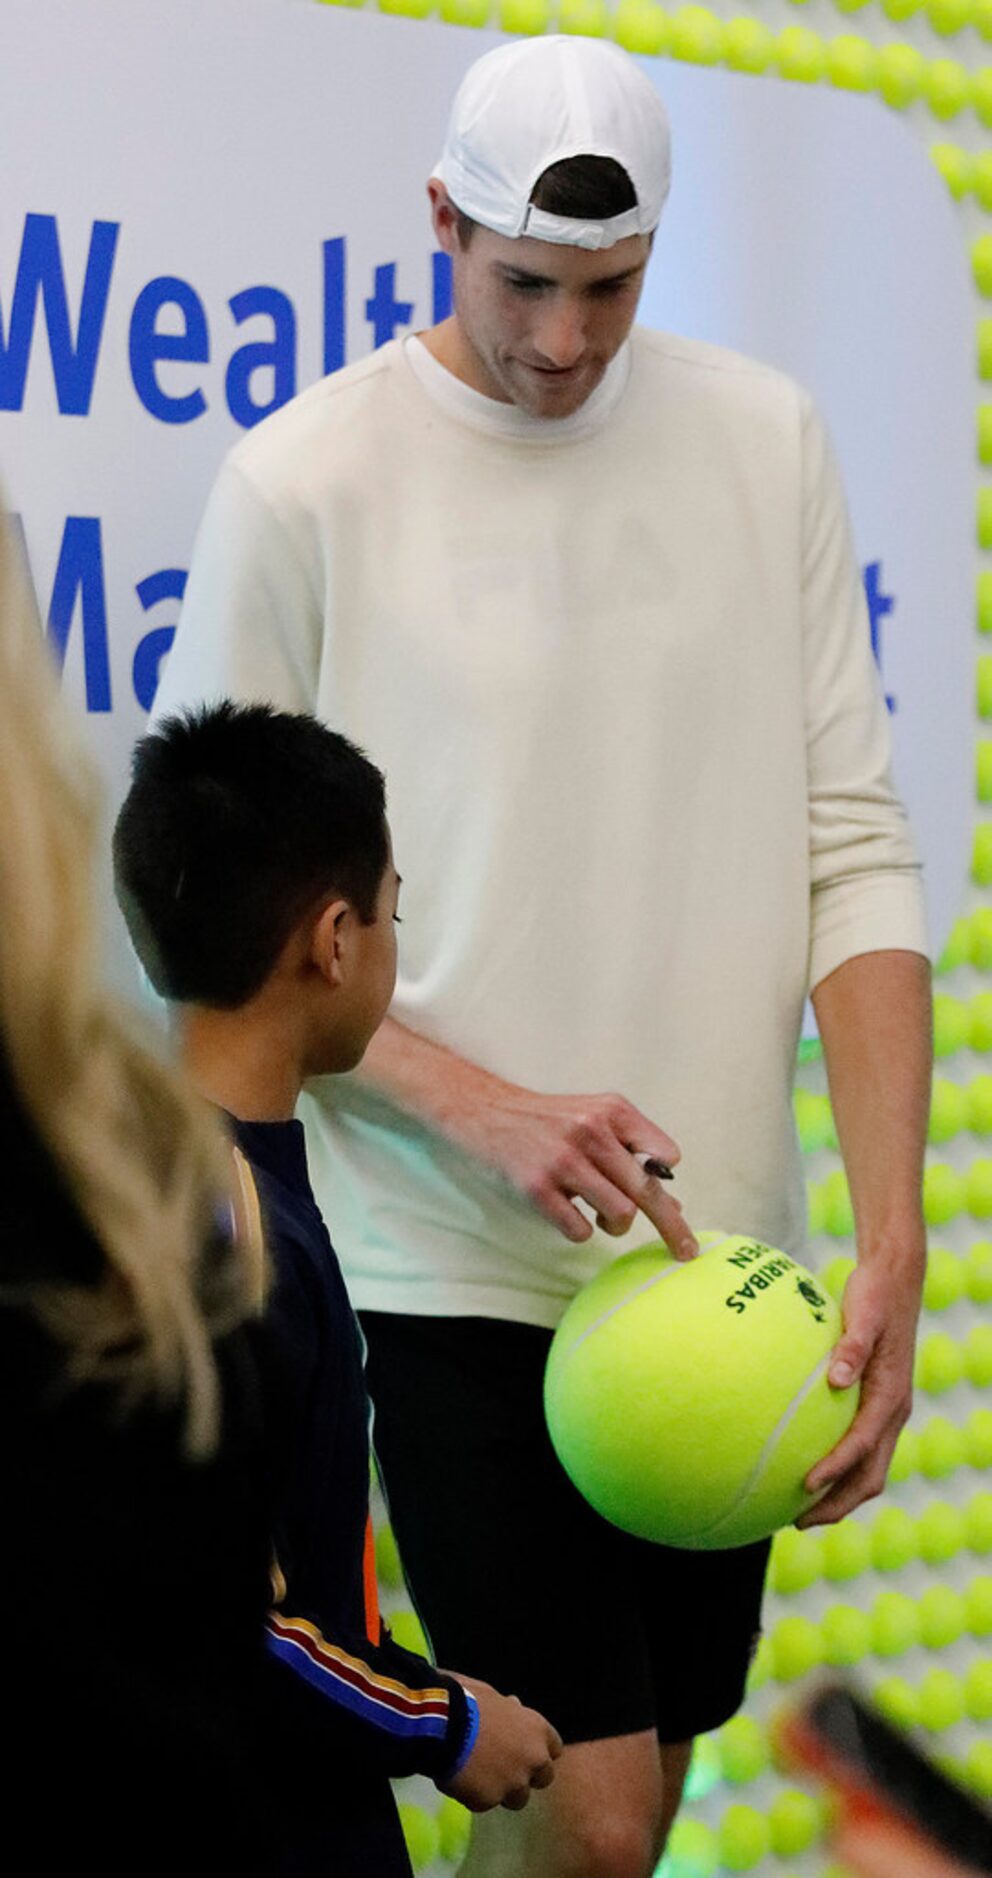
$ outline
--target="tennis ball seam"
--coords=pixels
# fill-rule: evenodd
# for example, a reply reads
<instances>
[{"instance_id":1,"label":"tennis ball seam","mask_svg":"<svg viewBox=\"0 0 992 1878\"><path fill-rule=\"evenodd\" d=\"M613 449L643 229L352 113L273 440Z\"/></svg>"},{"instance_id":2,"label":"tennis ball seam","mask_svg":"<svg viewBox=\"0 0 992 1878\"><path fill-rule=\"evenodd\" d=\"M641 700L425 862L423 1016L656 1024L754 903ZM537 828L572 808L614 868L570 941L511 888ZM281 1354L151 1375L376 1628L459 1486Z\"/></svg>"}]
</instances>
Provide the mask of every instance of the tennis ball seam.
<instances>
[{"instance_id":1,"label":"tennis ball seam","mask_svg":"<svg viewBox=\"0 0 992 1878\"><path fill-rule=\"evenodd\" d=\"M564 1353L566 1358L572 1356L582 1345L591 1336L618 1314L679 1270L679 1262L674 1262L661 1272L656 1274L614 1304L592 1323L586 1327Z\"/></svg>"},{"instance_id":2,"label":"tennis ball seam","mask_svg":"<svg viewBox=\"0 0 992 1878\"><path fill-rule=\"evenodd\" d=\"M711 1525L700 1530L696 1536L700 1540L710 1541L719 1535L720 1529L736 1516L742 1504L759 1486L763 1473L773 1457L780 1439L810 1393L827 1369L833 1353L829 1353L816 1366L792 1399L773 1430L768 1435L750 1476L743 1482L734 1501ZM825 1486L816 1499L822 1498L827 1489Z\"/></svg>"}]
</instances>

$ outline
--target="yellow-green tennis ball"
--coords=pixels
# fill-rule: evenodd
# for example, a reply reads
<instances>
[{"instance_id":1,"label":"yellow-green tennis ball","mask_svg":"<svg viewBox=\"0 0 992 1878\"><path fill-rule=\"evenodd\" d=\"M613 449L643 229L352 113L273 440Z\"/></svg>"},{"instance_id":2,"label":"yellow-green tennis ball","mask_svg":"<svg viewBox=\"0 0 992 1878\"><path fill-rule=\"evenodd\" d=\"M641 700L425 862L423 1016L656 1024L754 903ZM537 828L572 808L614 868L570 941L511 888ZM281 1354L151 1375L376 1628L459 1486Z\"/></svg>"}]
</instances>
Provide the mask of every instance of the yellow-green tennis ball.
<instances>
[{"instance_id":1,"label":"yellow-green tennis ball","mask_svg":"<svg viewBox=\"0 0 992 1878\"><path fill-rule=\"evenodd\" d=\"M978 658L976 669L976 708L979 715L984 719L992 718L992 655L984 654Z\"/></svg>"},{"instance_id":2,"label":"yellow-green tennis ball","mask_svg":"<svg viewBox=\"0 0 992 1878\"><path fill-rule=\"evenodd\" d=\"M411 1864L416 1872L434 1863L439 1854L440 1846L439 1830L435 1819L424 1807L405 1801L400 1801L397 1809Z\"/></svg>"},{"instance_id":3,"label":"yellow-green tennis ball","mask_svg":"<svg viewBox=\"0 0 992 1878\"><path fill-rule=\"evenodd\" d=\"M902 23L919 11L923 0L882 0L882 9L887 18L896 23Z\"/></svg>"},{"instance_id":4,"label":"yellow-green tennis ball","mask_svg":"<svg viewBox=\"0 0 992 1878\"><path fill-rule=\"evenodd\" d=\"M833 86L865 93L873 88L876 71L876 55L874 46L867 39L854 35L842 35L827 44L827 75Z\"/></svg>"},{"instance_id":5,"label":"yellow-green tennis ball","mask_svg":"<svg viewBox=\"0 0 992 1878\"><path fill-rule=\"evenodd\" d=\"M964 1598L949 1586L934 1585L927 1588L919 1600L920 1641L926 1648L937 1650L948 1647L964 1635L967 1628L967 1612Z\"/></svg>"},{"instance_id":6,"label":"yellow-green tennis ball","mask_svg":"<svg viewBox=\"0 0 992 1878\"><path fill-rule=\"evenodd\" d=\"M978 574L976 581L976 624L983 635L992 632L992 573L985 569ZM988 356L992 343L992 321L983 318L979 323L979 351L978 366L980 375L985 379L992 374L992 360ZM979 952L973 936L969 951L971 962L986 970L992 962L992 937ZM977 928L984 928L986 933L992 936L992 909L981 908L971 915L968 924L973 935ZM989 171L990 208L992 206L992 165Z\"/></svg>"},{"instance_id":7,"label":"yellow-green tennis ball","mask_svg":"<svg viewBox=\"0 0 992 1878\"><path fill-rule=\"evenodd\" d=\"M982 208L987 211L992 208L992 153L984 152L972 158L971 167L971 186L977 200Z\"/></svg>"},{"instance_id":8,"label":"yellow-green tennis ball","mask_svg":"<svg viewBox=\"0 0 992 1878\"><path fill-rule=\"evenodd\" d=\"M966 1546L967 1540L965 1516L959 1508L947 1503L936 1501L927 1506L917 1521L917 1541L919 1557L929 1565L945 1564Z\"/></svg>"},{"instance_id":9,"label":"yellow-green tennis ball","mask_svg":"<svg viewBox=\"0 0 992 1878\"><path fill-rule=\"evenodd\" d=\"M771 1589L779 1595L793 1595L806 1589L820 1577L822 1554L819 1536L815 1532L799 1531L794 1527L785 1527L775 1534L772 1546L769 1574Z\"/></svg>"},{"instance_id":10,"label":"yellow-green tennis ball","mask_svg":"<svg viewBox=\"0 0 992 1878\"><path fill-rule=\"evenodd\" d=\"M723 30L723 61L732 69L757 75L766 70L773 57L775 44L772 32L758 21L744 16L729 20Z\"/></svg>"},{"instance_id":11,"label":"yellow-green tennis ball","mask_svg":"<svg viewBox=\"0 0 992 1878\"><path fill-rule=\"evenodd\" d=\"M957 34L966 24L970 23L971 0L925 0L925 9L933 31L942 36L952 36Z\"/></svg>"},{"instance_id":12,"label":"yellow-green tennis ball","mask_svg":"<svg viewBox=\"0 0 992 1878\"><path fill-rule=\"evenodd\" d=\"M471 1832L471 1814L463 1805L449 1795L443 1799L436 1815L439 1839L440 1857L456 1867L461 1864L467 1851Z\"/></svg>"},{"instance_id":13,"label":"yellow-green tennis ball","mask_svg":"<svg viewBox=\"0 0 992 1878\"><path fill-rule=\"evenodd\" d=\"M670 20L664 9L650 0L621 0L614 14L614 35L618 43L631 53L643 55L656 55L666 50L670 37Z\"/></svg>"},{"instance_id":14,"label":"yellow-green tennis ball","mask_svg":"<svg viewBox=\"0 0 992 1878\"><path fill-rule=\"evenodd\" d=\"M376 1532L375 1543L376 1571L379 1584L392 1590L401 1587L403 1583L403 1575L397 1546L391 1526L385 1524Z\"/></svg>"},{"instance_id":15,"label":"yellow-green tennis ball","mask_svg":"<svg viewBox=\"0 0 992 1878\"><path fill-rule=\"evenodd\" d=\"M992 1576L983 1573L971 1580L965 1591L964 1598L968 1631L974 1638L982 1638L992 1635Z\"/></svg>"},{"instance_id":16,"label":"yellow-green tennis ball","mask_svg":"<svg viewBox=\"0 0 992 1878\"><path fill-rule=\"evenodd\" d=\"M965 1758L962 1771L964 1779L969 1788L983 1798L992 1799L992 1740L980 1740L972 1743Z\"/></svg>"},{"instance_id":17,"label":"yellow-green tennis ball","mask_svg":"<svg viewBox=\"0 0 992 1878\"><path fill-rule=\"evenodd\" d=\"M440 0L439 9L440 17L447 23L468 26L481 27L487 24L491 13L491 0Z\"/></svg>"},{"instance_id":18,"label":"yellow-green tennis ball","mask_svg":"<svg viewBox=\"0 0 992 1878\"><path fill-rule=\"evenodd\" d=\"M398 1802L398 1809L410 1859L415 1871L419 1871L434 1864L440 1856L440 1832L437 1816L425 1807L411 1802Z\"/></svg>"},{"instance_id":19,"label":"yellow-green tennis ball","mask_svg":"<svg viewBox=\"0 0 992 1878\"><path fill-rule=\"evenodd\" d=\"M987 550L992 546L992 490L986 485L978 490L976 502L976 530L978 543L981 548Z\"/></svg>"},{"instance_id":20,"label":"yellow-green tennis ball","mask_svg":"<svg viewBox=\"0 0 992 1878\"><path fill-rule=\"evenodd\" d=\"M903 1677L894 1676L880 1679L872 1691L872 1699L885 1718L899 1728L907 1730L919 1725L919 1699L916 1691Z\"/></svg>"},{"instance_id":21,"label":"yellow-green tennis ball","mask_svg":"<svg viewBox=\"0 0 992 1878\"><path fill-rule=\"evenodd\" d=\"M943 1247L935 1246L930 1249L927 1260L923 1297L924 1308L929 1312L940 1313L957 1303L965 1293L965 1274L962 1261L951 1251Z\"/></svg>"},{"instance_id":22,"label":"yellow-green tennis ball","mask_svg":"<svg viewBox=\"0 0 992 1878\"><path fill-rule=\"evenodd\" d=\"M972 1302L980 1304L992 1302L992 1241L979 1241L972 1244L965 1257L965 1274L967 1293Z\"/></svg>"},{"instance_id":23,"label":"yellow-green tennis ball","mask_svg":"<svg viewBox=\"0 0 992 1878\"><path fill-rule=\"evenodd\" d=\"M828 1175L822 1185L824 1204L824 1222L827 1233L835 1237L851 1237L854 1232L854 1216L846 1174L839 1168Z\"/></svg>"},{"instance_id":24,"label":"yellow-green tennis ball","mask_svg":"<svg viewBox=\"0 0 992 1878\"><path fill-rule=\"evenodd\" d=\"M918 1468L925 1478L933 1480L946 1478L962 1464L965 1458L965 1438L962 1429L945 1416L933 1416L919 1434L917 1446Z\"/></svg>"},{"instance_id":25,"label":"yellow-green tennis ball","mask_svg":"<svg viewBox=\"0 0 992 1878\"><path fill-rule=\"evenodd\" d=\"M770 1844L769 1826L765 1815L753 1807L736 1803L725 1810L719 1826L719 1852L723 1868L732 1872L748 1871L761 1862L768 1852Z\"/></svg>"},{"instance_id":26,"label":"yellow-green tennis ball","mask_svg":"<svg viewBox=\"0 0 992 1878\"><path fill-rule=\"evenodd\" d=\"M963 916L954 922L934 970L941 972L949 972L970 960L970 947L972 931L972 920Z\"/></svg>"},{"instance_id":27,"label":"yellow-green tennis ball","mask_svg":"<svg viewBox=\"0 0 992 1878\"><path fill-rule=\"evenodd\" d=\"M778 34L775 49L775 61L782 76L794 82L815 83L823 77L826 70L827 58L825 43L819 35L802 27L787 27ZM990 277L992 277L992 260L990 260Z\"/></svg>"},{"instance_id":28,"label":"yellow-green tennis ball","mask_svg":"<svg viewBox=\"0 0 992 1878\"><path fill-rule=\"evenodd\" d=\"M979 236L971 243L970 254L973 277L979 292L986 296L992 293L992 235L984 234Z\"/></svg>"},{"instance_id":29,"label":"yellow-green tennis ball","mask_svg":"<svg viewBox=\"0 0 992 1878\"><path fill-rule=\"evenodd\" d=\"M968 961L979 971L992 970L992 907L983 907L976 910L966 921L968 938L967 947ZM992 618L987 626L982 625L981 629L986 632L992 631ZM988 588L990 607L992 607L992 581ZM986 589L981 587L980 591L983 597ZM984 609L984 596L981 604Z\"/></svg>"},{"instance_id":30,"label":"yellow-green tennis ball","mask_svg":"<svg viewBox=\"0 0 992 1878\"><path fill-rule=\"evenodd\" d=\"M970 154L958 146L943 141L931 145L929 154L950 193L956 200L960 200L972 185L973 166Z\"/></svg>"},{"instance_id":31,"label":"yellow-green tennis ball","mask_svg":"<svg viewBox=\"0 0 992 1878\"><path fill-rule=\"evenodd\" d=\"M881 1592L874 1601L870 1615L872 1647L876 1655L885 1658L897 1656L916 1646L919 1640L919 1612L913 1600L902 1594L894 1592Z\"/></svg>"},{"instance_id":32,"label":"yellow-green tennis ball","mask_svg":"<svg viewBox=\"0 0 992 1878\"><path fill-rule=\"evenodd\" d=\"M808 1182L806 1187L808 1231L811 1237L816 1237L826 1232L826 1206L822 1183Z\"/></svg>"},{"instance_id":33,"label":"yellow-green tennis ball","mask_svg":"<svg viewBox=\"0 0 992 1878\"><path fill-rule=\"evenodd\" d=\"M751 1715L737 1714L722 1726L716 1737L719 1769L723 1778L732 1785L743 1785L755 1780L769 1768L771 1758L769 1742L765 1729Z\"/></svg>"},{"instance_id":34,"label":"yellow-green tennis ball","mask_svg":"<svg viewBox=\"0 0 992 1878\"><path fill-rule=\"evenodd\" d=\"M823 1807L811 1796L797 1788L786 1788L777 1794L768 1814L769 1832L772 1852L781 1858L800 1856L818 1841L823 1829Z\"/></svg>"},{"instance_id":35,"label":"yellow-green tennis ball","mask_svg":"<svg viewBox=\"0 0 992 1878\"><path fill-rule=\"evenodd\" d=\"M992 127L992 69L985 67L972 74L970 102L981 124L986 128Z\"/></svg>"},{"instance_id":36,"label":"yellow-green tennis ball","mask_svg":"<svg viewBox=\"0 0 992 1878\"><path fill-rule=\"evenodd\" d=\"M964 1678L964 1699L966 1712L970 1719L979 1723L992 1720L992 1660L984 1659L972 1663Z\"/></svg>"},{"instance_id":37,"label":"yellow-green tennis ball","mask_svg":"<svg viewBox=\"0 0 992 1878\"><path fill-rule=\"evenodd\" d=\"M894 1485L902 1483L916 1472L919 1466L919 1441L915 1430L905 1426L899 1435L890 1463L888 1479Z\"/></svg>"},{"instance_id":38,"label":"yellow-green tennis ball","mask_svg":"<svg viewBox=\"0 0 992 1878\"><path fill-rule=\"evenodd\" d=\"M971 88L969 75L966 69L958 62L946 59L939 59L929 64L924 81L924 95L931 112L942 121L956 116L968 101Z\"/></svg>"},{"instance_id":39,"label":"yellow-green tennis ball","mask_svg":"<svg viewBox=\"0 0 992 1878\"><path fill-rule=\"evenodd\" d=\"M972 0L971 21L974 28L987 40L992 38L992 0Z\"/></svg>"},{"instance_id":40,"label":"yellow-green tennis ball","mask_svg":"<svg viewBox=\"0 0 992 1878\"><path fill-rule=\"evenodd\" d=\"M980 1470L992 1467L992 1408L978 1408L969 1415L964 1431L965 1458L972 1468Z\"/></svg>"},{"instance_id":41,"label":"yellow-green tennis ball","mask_svg":"<svg viewBox=\"0 0 992 1878\"><path fill-rule=\"evenodd\" d=\"M611 17L604 0L559 0L558 28L561 32L588 37L602 37L610 31Z\"/></svg>"},{"instance_id":42,"label":"yellow-green tennis ball","mask_svg":"<svg viewBox=\"0 0 992 1878\"><path fill-rule=\"evenodd\" d=\"M499 0L499 24L505 32L537 37L546 31L550 20L550 0Z\"/></svg>"},{"instance_id":43,"label":"yellow-green tennis ball","mask_svg":"<svg viewBox=\"0 0 992 1878\"><path fill-rule=\"evenodd\" d=\"M916 48L895 42L878 49L876 60L876 87L884 100L891 108L904 109L918 98L923 88L926 66L924 57Z\"/></svg>"},{"instance_id":44,"label":"yellow-green tennis ball","mask_svg":"<svg viewBox=\"0 0 992 1878\"><path fill-rule=\"evenodd\" d=\"M930 1732L940 1732L964 1718L964 1696L961 1681L948 1670L936 1668L927 1672L919 1686L920 1724Z\"/></svg>"},{"instance_id":45,"label":"yellow-green tennis ball","mask_svg":"<svg viewBox=\"0 0 992 1878\"><path fill-rule=\"evenodd\" d=\"M964 1365L968 1380L976 1389L992 1386L992 1325L979 1324L973 1327L969 1332L964 1344Z\"/></svg>"},{"instance_id":46,"label":"yellow-green tennis ball","mask_svg":"<svg viewBox=\"0 0 992 1878\"><path fill-rule=\"evenodd\" d=\"M823 1576L831 1583L847 1582L863 1573L871 1564L871 1550L867 1528L851 1519L846 1519L824 1529L820 1539Z\"/></svg>"},{"instance_id":47,"label":"yellow-green tennis ball","mask_svg":"<svg viewBox=\"0 0 992 1878\"><path fill-rule=\"evenodd\" d=\"M758 1646L752 1658L747 1677L746 1687L748 1695L760 1689L770 1680L772 1672L771 1647L767 1634L762 1634Z\"/></svg>"},{"instance_id":48,"label":"yellow-green tennis ball","mask_svg":"<svg viewBox=\"0 0 992 1878\"><path fill-rule=\"evenodd\" d=\"M790 1523L813 1502L804 1485L806 1473L842 1438L856 1411L858 1389L832 1390L826 1380L830 1354L842 1331L840 1312L809 1272L789 1257L743 1235L714 1235L698 1258L678 1263L659 1241L627 1254L602 1270L571 1304L555 1334L545 1377L545 1404L550 1435L565 1471L598 1512L620 1528L660 1543L700 1550L738 1546Z\"/></svg>"},{"instance_id":49,"label":"yellow-green tennis ball","mask_svg":"<svg viewBox=\"0 0 992 1878\"><path fill-rule=\"evenodd\" d=\"M967 1006L968 1022L968 1043L973 1051L984 1054L992 1050L992 993L986 991L975 994L969 1001Z\"/></svg>"},{"instance_id":50,"label":"yellow-green tennis ball","mask_svg":"<svg viewBox=\"0 0 992 1878\"><path fill-rule=\"evenodd\" d=\"M822 1283L837 1303L841 1304L848 1280L856 1267L856 1261L848 1255L839 1255L829 1261L819 1274Z\"/></svg>"},{"instance_id":51,"label":"yellow-green tennis ball","mask_svg":"<svg viewBox=\"0 0 992 1878\"><path fill-rule=\"evenodd\" d=\"M429 1657L430 1651L421 1622L414 1611L405 1609L390 1612L388 1621L389 1629L396 1642L403 1648L417 1655Z\"/></svg>"},{"instance_id":52,"label":"yellow-green tennis ball","mask_svg":"<svg viewBox=\"0 0 992 1878\"><path fill-rule=\"evenodd\" d=\"M982 1074L973 1078L967 1087L966 1093L968 1101L969 1123L972 1132L984 1136L992 1134L992 1076Z\"/></svg>"},{"instance_id":53,"label":"yellow-green tennis ball","mask_svg":"<svg viewBox=\"0 0 992 1878\"><path fill-rule=\"evenodd\" d=\"M684 1798L690 1802L704 1798L720 1782L721 1776L717 1743L713 1734L696 1737L693 1748L684 1788Z\"/></svg>"},{"instance_id":54,"label":"yellow-green tennis ball","mask_svg":"<svg viewBox=\"0 0 992 1878\"><path fill-rule=\"evenodd\" d=\"M935 1227L945 1225L962 1211L966 1202L966 1183L961 1174L951 1166L943 1163L932 1163L925 1168L923 1184L923 1201L924 1215L928 1224Z\"/></svg>"},{"instance_id":55,"label":"yellow-green tennis ball","mask_svg":"<svg viewBox=\"0 0 992 1878\"><path fill-rule=\"evenodd\" d=\"M723 46L723 29L721 20L708 9L700 5L690 4L678 8L671 19L669 46L670 55L683 61L707 65L715 64L721 58Z\"/></svg>"},{"instance_id":56,"label":"yellow-green tennis ball","mask_svg":"<svg viewBox=\"0 0 992 1878\"><path fill-rule=\"evenodd\" d=\"M945 1078L936 1077L933 1082L928 1137L932 1144L940 1145L965 1131L968 1126L968 1102L966 1092L961 1086Z\"/></svg>"},{"instance_id":57,"label":"yellow-green tennis ball","mask_svg":"<svg viewBox=\"0 0 992 1878\"><path fill-rule=\"evenodd\" d=\"M804 1152L814 1152L826 1146L836 1146L836 1135L830 1103L826 1096L799 1088L794 1093L794 1113L801 1146Z\"/></svg>"},{"instance_id":58,"label":"yellow-green tennis ball","mask_svg":"<svg viewBox=\"0 0 992 1878\"><path fill-rule=\"evenodd\" d=\"M849 1605L836 1605L828 1608L820 1620L823 1661L832 1667L849 1667L859 1662L872 1650L872 1631L868 1615L859 1608Z\"/></svg>"},{"instance_id":59,"label":"yellow-green tennis ball","mask_svg":"<svg viewBox=\"0 0 992 1878\"><path fill-rule=\"evenodd\" d=\"M673 1878L714 1878L720 1867L720 1846L716 1835L706 1823L700 1820L683 1817L675 1821L668 1839L666 1865L670 1865Z\"/></svg>"},{"instance_id":60,"label":"yellow-green tennis ball","mask_svg":"<svg viewBox=\"0 0 992 1878\"><path fill-rule=\"evenodd\" d=\"M917 1556L917 1536L916 1523L904 1509L890 1506L876 1516L870 1529L872 1563L877 1571L884 1572L900 1570Z\"/></svg>"},{"instance_id":61,"label":"yellow-green tennis ball","mask_svg":"<svg viewBox=\"0 0 992 1878\"><path fill-rule=\"evenodd\" d=\"M791 1682L799 1679L823 1661L823 1647L819 1627L808 1618L798 1615L781 1618L770 1633L771 1673L777 1682Z\"/></svg>"},{"instance_id":62,"label":"yellow-green tennis ball","mask_svg":"<svg viewBox=\"0 0 992 1878\"><path fill-rule=\"evenodd\" d=\"M969 1006L960 999L945 993L936 993L933 1002L934 1030L934 1052L939 1059L954 1054L964 1047L969 1038L970 1030Z\"/></svg>"},{"instance_id":63,"label":"yellow-green tennis ball","mask_svg":"<svg viewBox=\"0 0 992 1878\"><path fill-rule=\"evenodd\" d=\"M965 1366L964 1353L959 1343L945 1333L937 1332L924 1337L918 1348L915 1365L915 1383L928 1395L940 1395L955 1387L963 1378Z\"/></svg>"},{"instance_id":64,"label":"yellow-green tennis ball","mask_svg":"<svg viewBox=\"0 0 992 1878\"><path fill-rule=\"evenodd\" d=\"M980 1555L984 1555L992 1551L992 1493L982 1491L972 1496L965 1510L965 1527L967 1543L972 1551Z\"/></svg>"}]
</instances>

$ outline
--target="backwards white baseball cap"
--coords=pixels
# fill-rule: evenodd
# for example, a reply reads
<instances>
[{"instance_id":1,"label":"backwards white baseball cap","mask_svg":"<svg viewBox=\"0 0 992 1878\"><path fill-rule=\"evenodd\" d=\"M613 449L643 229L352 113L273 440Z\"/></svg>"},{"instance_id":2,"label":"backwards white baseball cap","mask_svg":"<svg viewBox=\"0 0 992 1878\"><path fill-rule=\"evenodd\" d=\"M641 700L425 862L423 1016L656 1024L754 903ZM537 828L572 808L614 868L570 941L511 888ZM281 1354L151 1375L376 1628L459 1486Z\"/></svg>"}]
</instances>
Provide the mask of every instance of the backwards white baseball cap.
<instances>
[{"instance_id":1,"label":"backwards white baseball cap","mask_svg":"<svg viewBox=\"0 0 992 1878\"><path fill-rule=\"evenodd\" d=\"M469 68L454 98L443 154L433 175L444 183L453 202L467 216L495 232L596 249L607 248L626 236L651 233L658 224L670 184L670 136L666 110L649 80L629 56L613 44L596 39L562 35L516 40L484 55ZM581 154L612 158L627 172L636 196L636 206L611 218L592 222L537 210L529 199L539 178L552 164Z\"/></svg>"}]
</instances>

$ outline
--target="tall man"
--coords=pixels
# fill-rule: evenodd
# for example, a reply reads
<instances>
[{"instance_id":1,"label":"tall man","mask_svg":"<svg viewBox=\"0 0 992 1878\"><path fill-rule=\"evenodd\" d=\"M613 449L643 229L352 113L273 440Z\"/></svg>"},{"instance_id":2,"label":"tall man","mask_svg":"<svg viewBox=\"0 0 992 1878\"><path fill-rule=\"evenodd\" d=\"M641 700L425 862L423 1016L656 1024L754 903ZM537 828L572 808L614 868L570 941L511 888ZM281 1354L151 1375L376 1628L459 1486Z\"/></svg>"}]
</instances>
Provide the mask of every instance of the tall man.
<instances>
[{"instance_id":1,"label":"tall man","mask_svg":"<svg viewBox=\"0 0 992 1878\"><path fill-rule=\"evenodd\" d=\"M693 1255L687 1221L643 1157L678 1161L686 1218L801 1247L804 1188L789 1099L804 996L812 986L857 1221L859 1253L832 1377L863 1382L855 1427L818 1473L820 1519L837 1519L880 1487L907 1407L924 1253L919 1189L929 1078L928 980L917 864L889 777L887 727L837 475L810 400L779 373L715 348L632 329L643 275L669 183L668 126L655 90L629 58L600 41L556 38L506 44L473 65L456 96L441 165L428 184L435 236L453 261L454 315L313 387L242 440L224 465L205 516L159 710L224 693L318 711L387 769L397 854L409 884L398 998L359 1075L315 1088L307 1110L313 1174L366 1327L379 1454L402 1554L437 1652L548 1713L568 1742L549 1807L479 1824L465 1870L475 1878L647 1878L664 1844L694 1737L737 1707L759 1618L765 1547L711 1556L668 1553L616 1534L580 1503L549 1450L541 1417L541 1372L551 1332L572 1293L615 1249L608 1235L656 1236Z\"/></svg>"}]
</instances>

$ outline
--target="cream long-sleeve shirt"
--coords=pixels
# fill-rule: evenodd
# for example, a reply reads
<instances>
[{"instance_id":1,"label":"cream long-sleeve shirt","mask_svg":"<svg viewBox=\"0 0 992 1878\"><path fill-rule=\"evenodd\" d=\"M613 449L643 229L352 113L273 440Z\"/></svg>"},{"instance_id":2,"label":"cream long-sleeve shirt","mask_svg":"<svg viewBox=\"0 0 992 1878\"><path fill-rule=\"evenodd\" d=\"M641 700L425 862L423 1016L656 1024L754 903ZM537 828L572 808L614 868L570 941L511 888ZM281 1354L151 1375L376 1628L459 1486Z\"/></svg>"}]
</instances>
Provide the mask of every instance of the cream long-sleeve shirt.
<instances>
[{"instance_id":1,"label":"cream long-sleeve shirt","mask_svg":"<svg viewBox=\"0 0 992 1878\"><path fill-rule=\"evenodd\" d=\"M804 1190L789 1097L805 993L851 955L892 947L926 951L919 868L890 776L888 728L837 473L820 423L806 395L782 374L722 350L637 330L587 405L569 420L537 420L471 392L408 338L317 384L240 440L223 467L206 511L156 712L225 695L311 710L358 741L386 772L396 861L405 881L397 1018L515 1083L557 1093L619 1090L681 1142L678 1191L693 1225L749 1232L794 1252L804 1241ZM482 1314L551 1326L576 1288L625 1243L600 1236L573 1246L497 1178L363 1087L360 1072L316 1084L304 1103L312 1176L359 1307L438 1314ZM653 1236L641 1219L626 1243Z\"/></svg>"}]
</instances>

